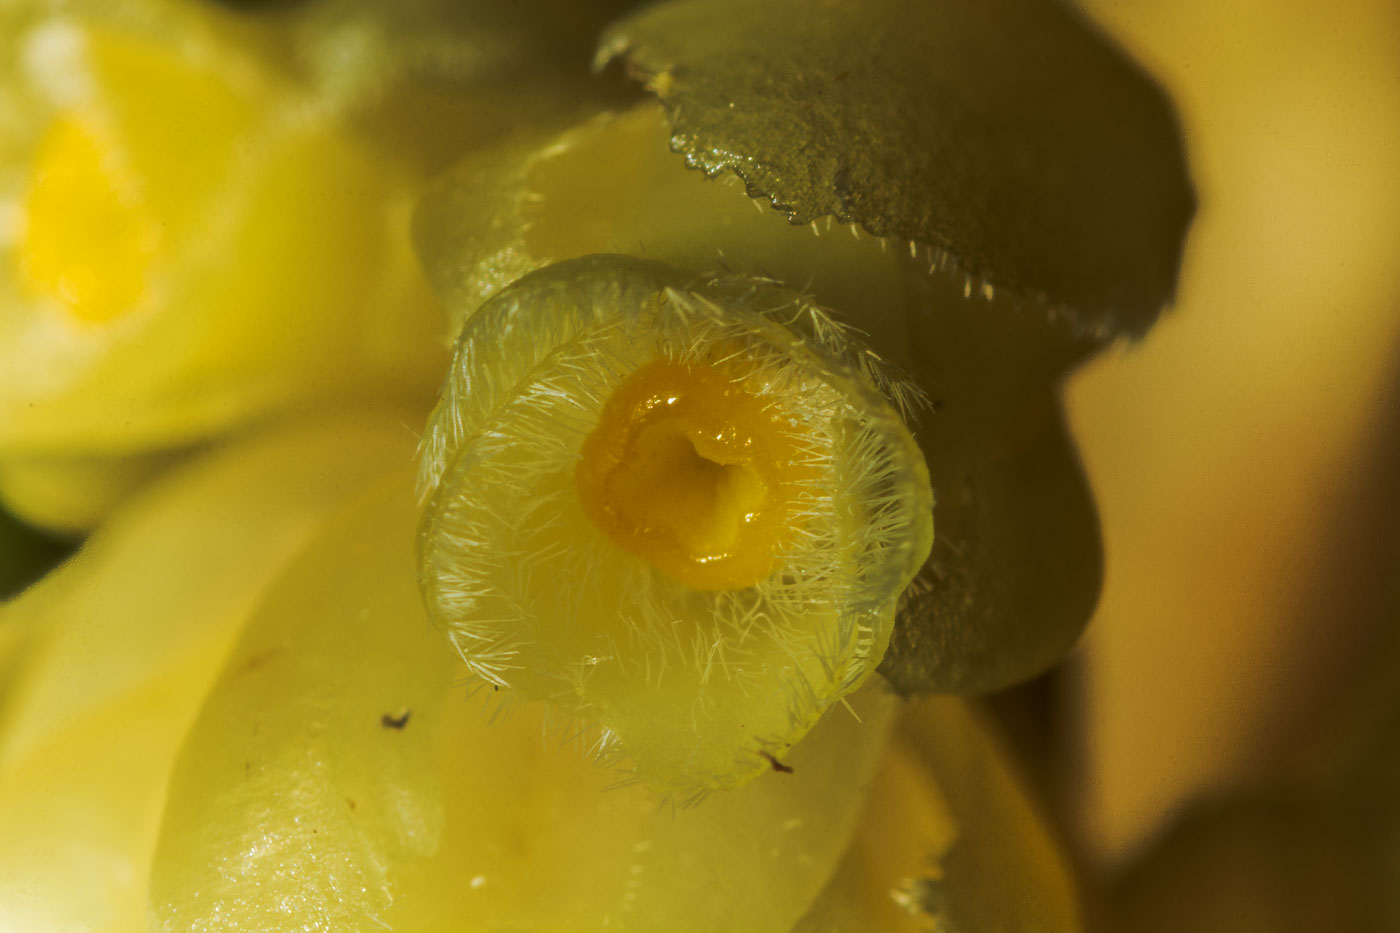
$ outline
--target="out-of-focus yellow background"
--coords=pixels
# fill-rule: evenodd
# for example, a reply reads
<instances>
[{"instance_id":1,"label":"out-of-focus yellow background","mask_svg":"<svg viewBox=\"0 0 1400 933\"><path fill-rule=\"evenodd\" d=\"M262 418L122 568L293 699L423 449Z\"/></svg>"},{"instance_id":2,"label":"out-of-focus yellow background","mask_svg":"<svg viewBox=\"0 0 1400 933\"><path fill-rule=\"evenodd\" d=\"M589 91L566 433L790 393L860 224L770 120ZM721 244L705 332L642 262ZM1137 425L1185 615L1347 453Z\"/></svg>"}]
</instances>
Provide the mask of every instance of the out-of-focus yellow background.
<instances>
[{"instance_id":1,"label":"out-of-focus yellow background","mask_svg":"<svg viewBox=\"0 0 1400 933\"><path fill-rule=\"evenodd\" d=\"M1179 108L1201 204L1188 246L1178 304L1144 342L1114 350L1077 375L1067 390L1072 422L1101 510L1107 557L1106 584L1096 617L1066 672L1069 685L1063 714L1077 747L1062 775L1071 835L1092 869L1111 873L1153 845L1188 803L1267 783L1284 764L1305 771L1318 731L1347 726L1344 700L1377 671L1373 660L1400 621L1394 610L1357 596L1393 587L1400 566L1373 559L1379 547L1396 556L1397 500L1375 459L1396 430L1400 380L1400 5L1393 0L1083 0L1083 7L1167 85Z\"/></svg>"}]
</instances>

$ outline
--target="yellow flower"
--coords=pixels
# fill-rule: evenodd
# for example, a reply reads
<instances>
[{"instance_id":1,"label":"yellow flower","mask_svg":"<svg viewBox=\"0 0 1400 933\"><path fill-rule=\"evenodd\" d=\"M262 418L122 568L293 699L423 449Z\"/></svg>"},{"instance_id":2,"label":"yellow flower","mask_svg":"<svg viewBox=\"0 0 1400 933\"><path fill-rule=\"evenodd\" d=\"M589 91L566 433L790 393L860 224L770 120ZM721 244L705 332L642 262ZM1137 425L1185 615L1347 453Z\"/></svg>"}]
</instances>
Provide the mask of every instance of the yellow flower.
<instances>
[{"instance_id":1,"label":"yellow flower","mask_svg":"<svg viewBox=\"0 0 1400 933\"><path fill-rule=\"evenodd\" d=\"M653 788L683 794L732 786L760 774L808 731L830 706L870 677L889 640L898 598L924 560L930 547L932 498L920 452L894 406L879 393L863 346L802 296L768 280L731 276L697 282L663 267L611 255L559 263L518 280L470 317L425 439L421 487L430 494L419 542L422 586L430 610L470 669L486 682L558 704L565 714L601 728L599 752L624 757Z\"/></svg>"},{"instance_id":2,"label":"yellow flower","mask_svg":"<svg viewBox=\"0 0 1400 933\"><path fill-rule=\"evenodd\" d=\"M667 808L644 786L614 787L619 775L590 761L537 703L496 722L460 692L462 670L429 626L417 591L412 544L416 521L408 437L397 412L366 410L329 420L293 422L219 447L173 471L119 509L76 560L0 610L0 665L6 685L0 716L0 925L15 930L141 930L153 915L158 929L395 929L432 930L667 928L679 922L706 929L919 930L925 894L958 916L1034 917L1047 930L1077 929L1077 908L1066 868L978 714L962 701L945 699L905 717L904 736L889 744L898 704L878 687L851 696L852 715L837 710L764 776L688 808ZM967 870L1012 881L1027 901L1010 901L953 880ZM908 911L886 897L898 885Z\"/></svg>"},{"instance_id":3,"label":"yellow flower","mask_svg":"<svg viewBox=\"0 0 1400 933\"><path fill-rule=\"evenodd\" d=\"M330 400L423 398L441 367L440 312L420 281L402 234L417 177L344 130L326 91L290 81L229 14L155 2L121 17L90 11L52 16L23 3L0 42L8 107L0 197L5 213L0 268L0 484L14 508L52 526L78 529L91 522L123 487L161 462L159 455L275 412Z\"/></svg>"},{"instance_id":4,"label":"yellow flower","mask_svg":"<svg viewBox=\"0 0 1400 933\"><path fill-rule=\"evenodd\" d=\"M450 365L402 225L423 169L472 135L430 121L459 90L416 81L439 66L460 77L486 61L518 76L537 63L454 38L472 18L517 24L482 36L550 35L572 16L522 27L514 2L388 6L326 0L261 21L156 1L122 17L6 10L17 131L8 137L0 344L0 489L36 517L74 528L189 444L210 443L112 514L75 559L0 610L0 924L32 929L534 929L915 930L929 926L1078 929L1069 872L970 707L958 699L902 708L877 671L902 692L992 689L1052 664L1076 634L1099 583L1094 513L1055 408L1057 380L1114 334L1142 332L1169 296L1191 198L1166 104L1129 64L1052 5L1006 23L979 7L940 6L824 4L813 18L795 1L672 0L608 31L598 62L621 58L661 99L555 130L562 103L509 143L468 154L422 201L414 243L460 334ZM444 391L423 435L415 487L411 431L445 369ZM759 206L683 167L669 145L711 176L733 170ZM978 54L927 58L934 35ZM1067 68L1017 72L1062 47ZM1063 146L1047 111L1083 131ZM472 677L487 709L462 702ZM883 22L870 46L850 37Z\"/></svg>"}]
</instances>

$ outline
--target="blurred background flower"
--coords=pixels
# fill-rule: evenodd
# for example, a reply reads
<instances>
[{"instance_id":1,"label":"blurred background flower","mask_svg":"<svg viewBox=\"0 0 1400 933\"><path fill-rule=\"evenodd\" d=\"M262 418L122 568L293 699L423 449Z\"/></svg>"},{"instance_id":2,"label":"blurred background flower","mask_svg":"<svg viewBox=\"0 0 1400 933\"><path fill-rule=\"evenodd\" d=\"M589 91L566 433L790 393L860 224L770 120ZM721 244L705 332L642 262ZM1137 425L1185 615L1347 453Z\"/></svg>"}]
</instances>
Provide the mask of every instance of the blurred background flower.
<instances>
[{"instance_id":1,"label":"blurred background flower","mask_svg":"<svg viewBox=\"0 0 1400 933\"><path fill-rule=\"evenodd\" d=\"M1168 86L1179 108L1202 203L1186 253L1179 303L1145 342L1107 354L1075 377L1067 390L1071 419L1100 506L1107 557L1104 596L1084 641L1055 681L1053 780L1071 837L1089 869L1089 883L1121 882L1124 915L1106 914L1105 929L1350 929L1395 929L1400 915L1359 911L1363 900L1397 884L1394 808L1378 787L1397 785L1395 730L1381 733L1382 685L1395 682L1400 533L1396 445L1400 422L1400 8L1386 0L1357 0L1324 6L1302 2L1091 2L1083 4ZM1374 836L1390 834L1388 869L1372 859ZM1370 814L1370 828L1360 833L1347 810Z\"/></svg>"}]
</instances>

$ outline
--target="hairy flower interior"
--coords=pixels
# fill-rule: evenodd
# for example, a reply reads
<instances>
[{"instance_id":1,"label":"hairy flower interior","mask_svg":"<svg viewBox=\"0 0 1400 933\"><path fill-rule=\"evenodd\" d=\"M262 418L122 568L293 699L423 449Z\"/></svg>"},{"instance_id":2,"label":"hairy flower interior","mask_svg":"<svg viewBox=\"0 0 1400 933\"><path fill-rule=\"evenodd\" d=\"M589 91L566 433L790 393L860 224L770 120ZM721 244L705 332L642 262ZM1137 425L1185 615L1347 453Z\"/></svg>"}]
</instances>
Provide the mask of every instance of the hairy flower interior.
<instances>
[{"instance_id":1,"label":"hairy flower interior","mask_svg":"<svg viewBox=\"0 0 1400 933\"><path fill-rule=\"evenodd\" d=\"M429 611L475 675L524 699L549 699L571 717L596 726L599 752L624 759L652 787L682 796L741 783L761 773L812 727L830 705L865 681L886 648L898 595L926 555L931 538L931 496L922 459L897 410L878 392L844 333L800 296L767 280L723 277L683 289L665 268L616 256L596 256L550 266L502 292L466 323L444 393L424 439L422 481L427 501L419 538L420 582Z\"/></svg>"},{"instance_id":2,"label":"hairy flower interior","mask_svg":"<svg viewBox=\"0 0 1400 933\"><path fill-rule=\"evenodd\" d=\"M634 372L607 398L596 429L583 443L576 478L585 513L615 541L685 586L701 590L741 588L755 584L772 573L780 548L794 523L798 489L812 471L781 409L745 388L741 380L721 364L657 361Z\"/></svg>"}]
</instances>

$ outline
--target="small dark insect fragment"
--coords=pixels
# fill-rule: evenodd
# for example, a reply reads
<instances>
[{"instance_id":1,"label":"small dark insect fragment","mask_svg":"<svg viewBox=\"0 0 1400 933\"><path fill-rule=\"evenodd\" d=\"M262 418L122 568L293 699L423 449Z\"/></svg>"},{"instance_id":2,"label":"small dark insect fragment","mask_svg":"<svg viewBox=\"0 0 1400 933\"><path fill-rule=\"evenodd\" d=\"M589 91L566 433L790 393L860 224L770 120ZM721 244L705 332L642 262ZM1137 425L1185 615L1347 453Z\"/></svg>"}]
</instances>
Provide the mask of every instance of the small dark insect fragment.
<instances>
[{"instance_id":1,"label":"small dark insect fragment","mask_svg":"<svg viewBox=\"0 0 1400 933\"><path fill-rule=\"evenodd\" d=\"M380 719L381 726L388 729L402 730L407 724L411 715L411 710L406 708L396 715L388 713L383 714Z\"/></svg>"},{"instance_id":2,"label":"small dark insect fragment","mask_svg":"<svg viewBox=\"0 0 1400 933\"><path fill-rule=\"evenodd\" d=\"M773 771L788 774L794 773L794 769L790 766L786 765L781 762L773 755L766 751L760 751L760 755L767 759L770 764Z\"/></svg>"}]
</instances>

